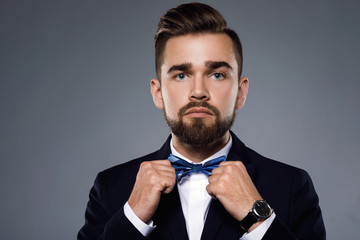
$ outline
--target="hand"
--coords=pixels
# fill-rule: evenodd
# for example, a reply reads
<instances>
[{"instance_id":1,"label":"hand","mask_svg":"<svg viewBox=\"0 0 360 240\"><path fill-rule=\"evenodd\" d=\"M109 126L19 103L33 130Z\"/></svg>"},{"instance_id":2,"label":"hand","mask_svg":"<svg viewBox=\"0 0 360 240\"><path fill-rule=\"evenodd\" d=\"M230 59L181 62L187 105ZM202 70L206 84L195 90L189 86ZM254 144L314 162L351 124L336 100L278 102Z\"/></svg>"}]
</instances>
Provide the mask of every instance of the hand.
<instances>
[{"instance_id":1,"label":"hand","mask_svg":"<svg viewBox=\"0 0 360 240\"><path fill-rule=\"evenodd\" d=\"M158 160L156 161L147 161L142 163L139 170L137 174L136 181L133 189L128 201L129 204L134 213L144 222L146 222L151 219L156 210L162 193L166 194L171 192L174 187L176 182L176 178L175 169L171 165L170 160Z\"/></svg>"},{"instance_id":2,"label":"hand","mask_svg":"<svg viewBox=\"0 0 360 240\"><path fill-rule=\"evenodd\" d=\"M246 168L241 161L227 161L222 163L212 171L212 175L209 177L209 184L206 189L210 196L220 201L228 212L236 219L240 221L246 216L253 206L254 202L257 200L262 200L262 198L258 192L251 179L247 172Z\"/></svg>"}]
</instances>

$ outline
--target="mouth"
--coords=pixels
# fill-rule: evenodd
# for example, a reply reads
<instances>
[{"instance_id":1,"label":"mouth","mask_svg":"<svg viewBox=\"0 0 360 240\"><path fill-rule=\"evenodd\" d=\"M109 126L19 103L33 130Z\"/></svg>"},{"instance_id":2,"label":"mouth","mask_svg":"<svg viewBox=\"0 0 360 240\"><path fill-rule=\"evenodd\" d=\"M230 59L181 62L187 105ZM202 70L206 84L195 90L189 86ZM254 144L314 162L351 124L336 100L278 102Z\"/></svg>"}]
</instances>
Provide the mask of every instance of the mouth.
<instances>
[{"instance_id":1,"label":"mouth","mask_svg":"<svg viewBox=\"0 0 360 240\"><path fill-rule=\"evenodd\" d=\"M184 116L191 118L204 118L209 117L214 115L212 111L207 108L201 107L193 107L186 111L185 110Z\"/></svg>"}]
</instances>

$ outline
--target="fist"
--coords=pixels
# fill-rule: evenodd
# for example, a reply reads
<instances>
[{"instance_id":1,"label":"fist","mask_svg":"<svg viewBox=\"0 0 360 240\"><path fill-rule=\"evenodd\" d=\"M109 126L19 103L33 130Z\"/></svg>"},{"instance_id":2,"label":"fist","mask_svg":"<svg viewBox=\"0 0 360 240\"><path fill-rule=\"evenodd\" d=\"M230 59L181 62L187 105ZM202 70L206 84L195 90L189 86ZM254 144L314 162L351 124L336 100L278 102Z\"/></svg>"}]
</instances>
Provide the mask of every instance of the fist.
<instances>
[{"instance_id":1,"label":"fist","mask_svg":"<svg viewBox=\"0 0 360 240\"><path fill-rule=\"evenodd\" d=\"M215 168L212 172L212 174L209 178L209 183L206 189L210 196L220 201L228 212L236 219L240 221L246 216L252 207L254 202L262 199L251 179L245 167L241 161L227 161L221 163L218 168Z\"/></svg>"},{"instance_id":2,"label":"fist","mask_svg":"<svg viewBox=\"0 0 360 240\"><path fill-rule=\"evenodd\" d=\"M129 204L134 213L144 222L146 222L151 219L156 210L162 193L165 194L170 193L174 187L176 182L176 178L175 169L171 165L170 160L158 160L156 161L149 161L143 162L140 166L133 189L128 201Z\"/></svg>"}]
</instances>

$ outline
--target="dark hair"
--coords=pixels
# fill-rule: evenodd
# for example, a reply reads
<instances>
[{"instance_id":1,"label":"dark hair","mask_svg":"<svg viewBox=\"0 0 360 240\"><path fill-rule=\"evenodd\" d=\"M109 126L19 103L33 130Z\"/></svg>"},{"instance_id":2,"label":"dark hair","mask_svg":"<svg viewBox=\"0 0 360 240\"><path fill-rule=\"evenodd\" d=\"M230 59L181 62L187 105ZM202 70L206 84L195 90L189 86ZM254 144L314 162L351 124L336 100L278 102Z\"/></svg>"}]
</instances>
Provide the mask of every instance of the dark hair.
<instances>
[{"instance_id":1,"label":"dark hair","mask_svg":"<svg viewBox=\"0 0 360 240\"><path fill-rule=\"evenodd\" d=\"M161 76L161 65L163 61L163 55L166 43L170 38L187 34L210 33L226 33L232 40L238 66L238 77L240 78L242 71L243 58L242 53L242 46L239 38L236 32L227 27L227 23L221 14L213 8L205 4L199 3L189 3L187 4L183 4L169 10L160 18L157 31L154 38L155 42L155 55L156 73L159 80Z\"/></svg>"}]
</instances>

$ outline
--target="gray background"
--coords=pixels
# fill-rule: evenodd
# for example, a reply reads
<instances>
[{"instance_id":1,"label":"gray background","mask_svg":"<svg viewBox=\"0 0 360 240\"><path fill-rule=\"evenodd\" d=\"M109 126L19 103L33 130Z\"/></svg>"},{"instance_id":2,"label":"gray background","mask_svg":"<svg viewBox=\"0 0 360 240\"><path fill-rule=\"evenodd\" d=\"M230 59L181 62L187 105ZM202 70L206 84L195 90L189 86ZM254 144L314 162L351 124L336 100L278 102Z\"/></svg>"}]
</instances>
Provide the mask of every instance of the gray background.
<instances>
[{"instance_id":1,"label":"gray background","mask_svg":"<svg viewBox=\"0 0 360 240\"><path fill-rule=\"evenodd\" d=\"M149 80L155 76L153 54L153 38L158 19L166 9L177 6L181 1L2 1L0 3L0 185L1 189L0 220L0 239L73 239L84 222L84 213L90 188L97 173L104 169L158 149L169 133L161 113L153 104L149 90ZM359 151L360 123L359 43L360 3L356 1L234 1L207 1L224 15L230 26L240 34L244 48L244 74L250 78L250 92L245 107L240 111L233 129L246 144L265 156L305 169L310 173L319 196L329 239L356 239L359 234L360 174Z\"/></svg>"}]
</instances>

